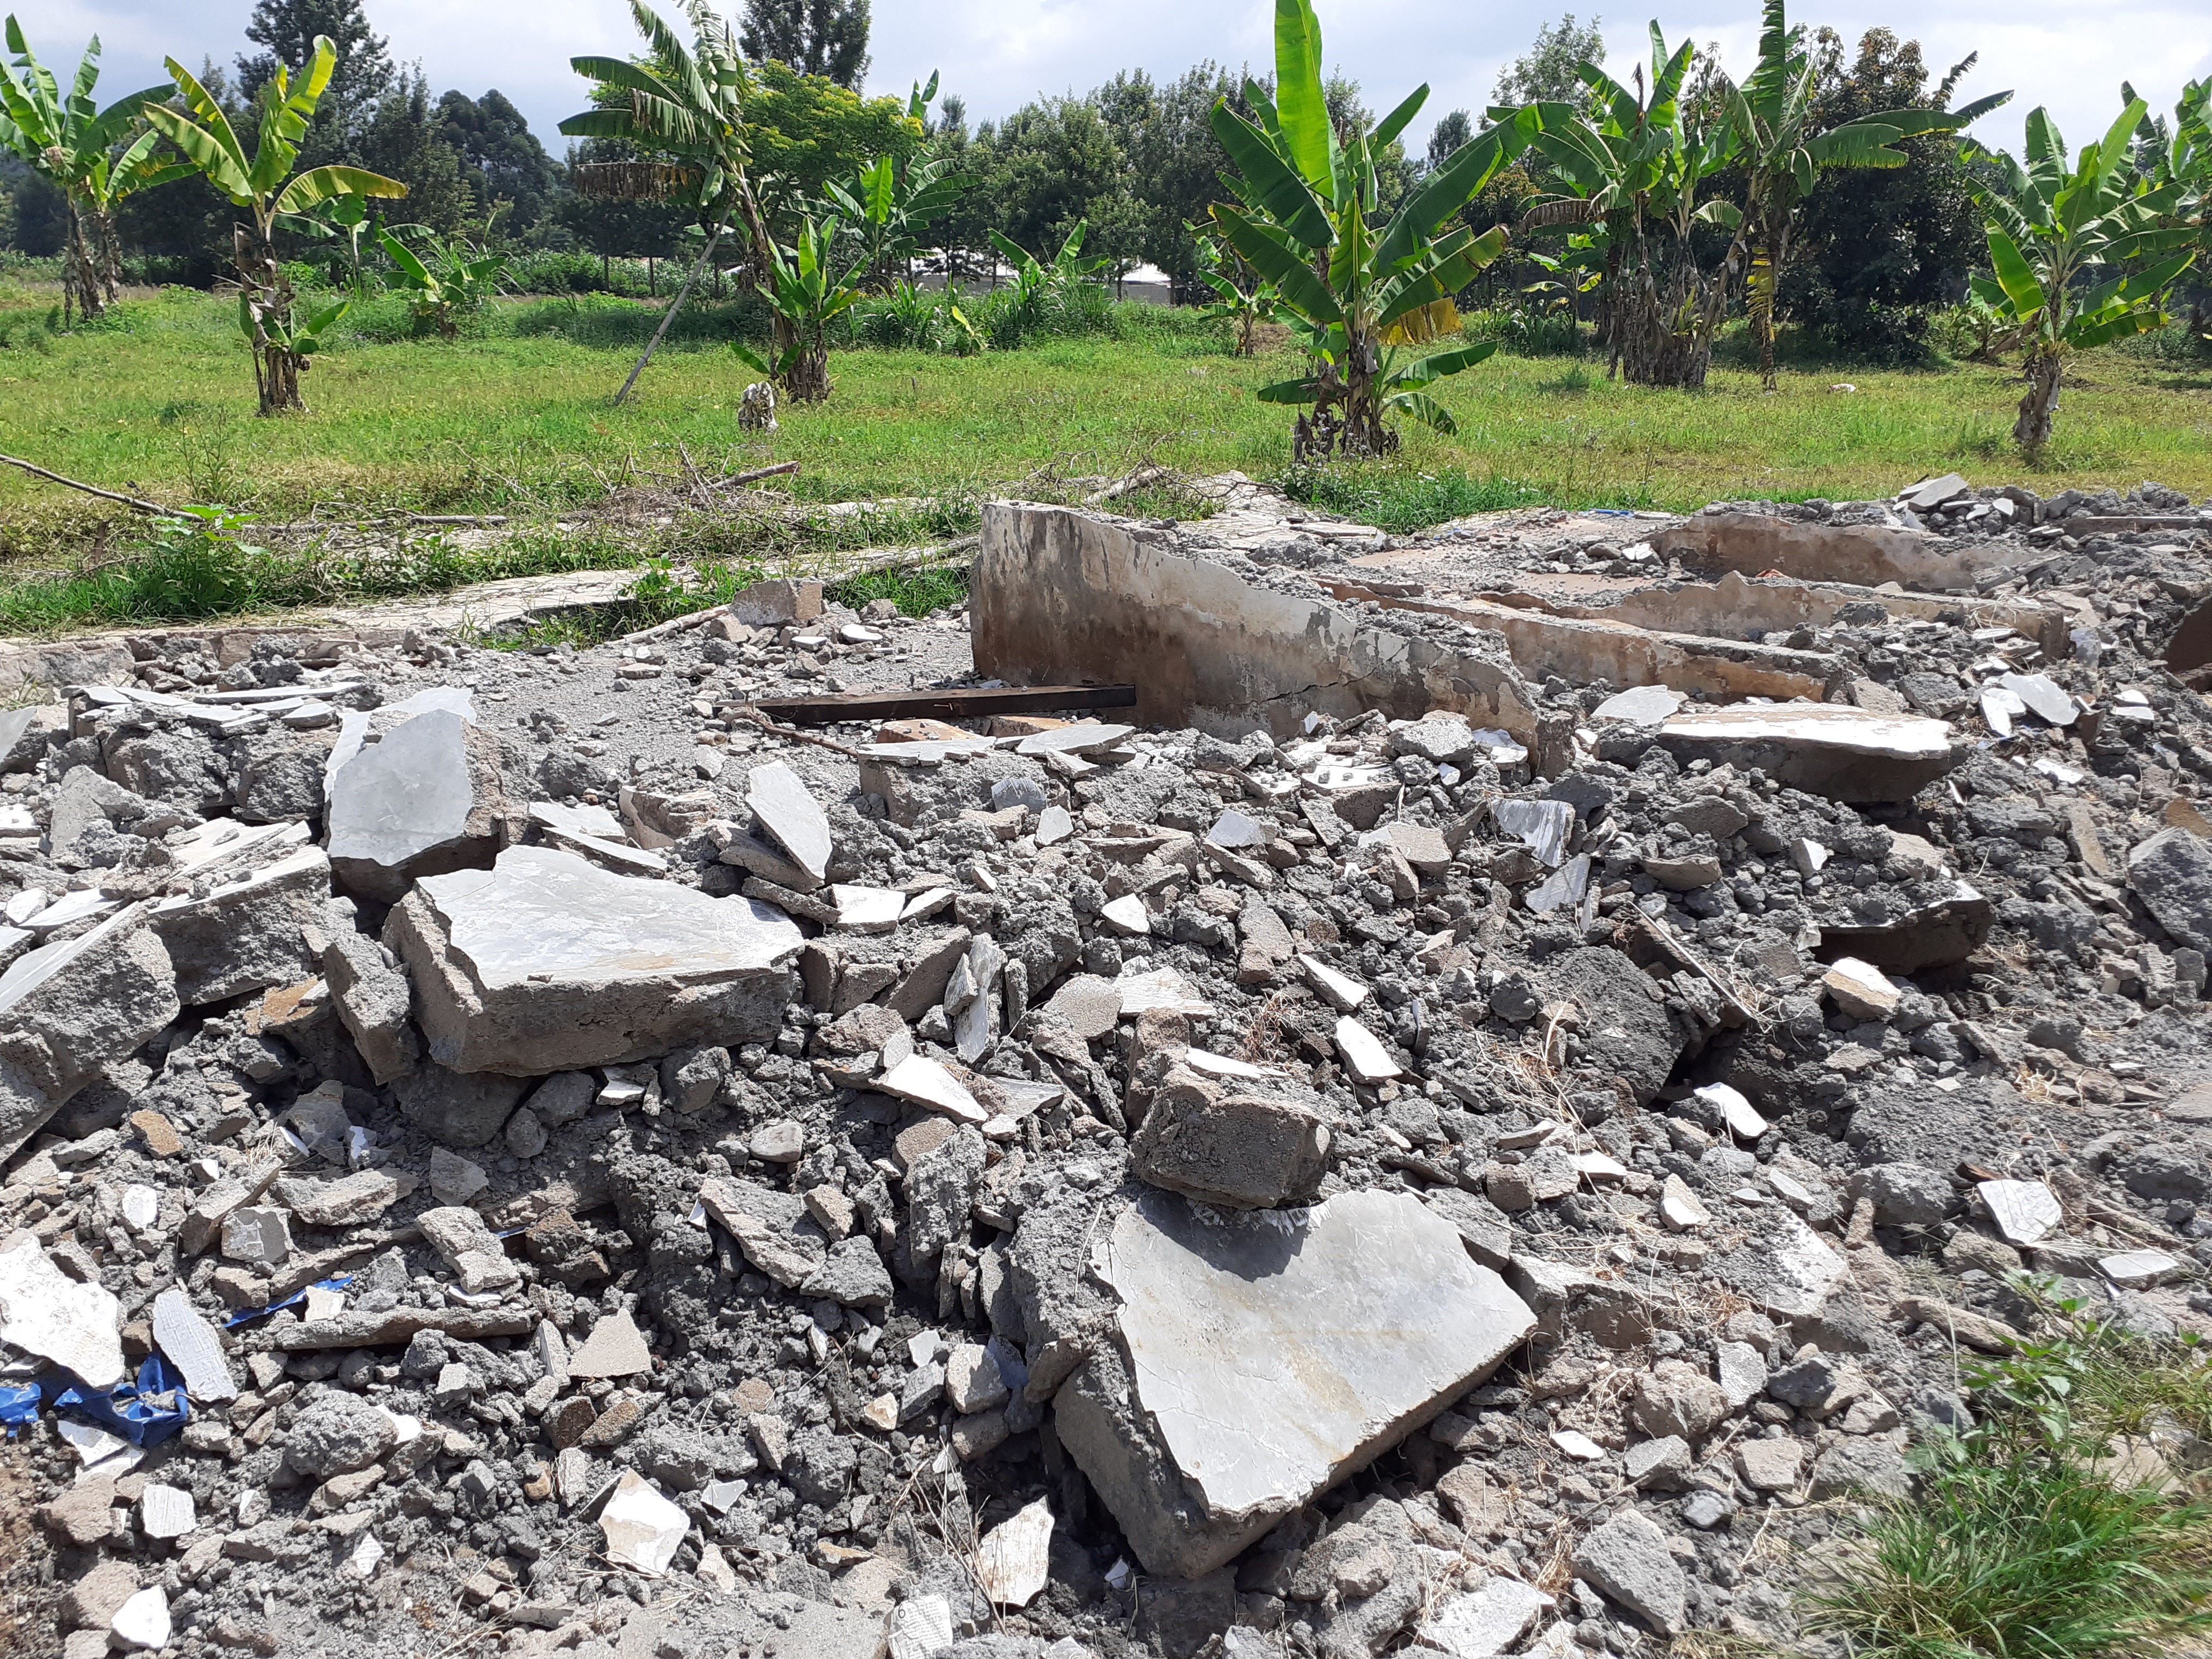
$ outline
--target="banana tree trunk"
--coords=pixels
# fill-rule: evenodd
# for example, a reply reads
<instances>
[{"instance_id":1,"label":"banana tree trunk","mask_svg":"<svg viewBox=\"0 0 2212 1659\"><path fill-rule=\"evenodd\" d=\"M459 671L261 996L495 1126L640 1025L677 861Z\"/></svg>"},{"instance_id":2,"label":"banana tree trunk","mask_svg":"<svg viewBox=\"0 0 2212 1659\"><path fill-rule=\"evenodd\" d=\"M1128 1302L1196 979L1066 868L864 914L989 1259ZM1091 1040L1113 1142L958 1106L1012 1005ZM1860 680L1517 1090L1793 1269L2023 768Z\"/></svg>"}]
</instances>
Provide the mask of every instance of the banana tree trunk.
<instances>
[{"instance_id":1,"label":"banana tree trunk","mask_svg":"<svg viewBox=\"0 0 2212 1659\"><path fill-rule=\"evenodd\" d=\"M94 212L82 210L73 199L68 205L68 228L64 262L64 325L66 329L74 320L94 321L102 315L106 308L106 291L101 277L98 228Z\"/></svg>"},{"instance_id":2,"label":"banana tree trunk","mask_svg":"<svg viewBox=\"0 0 2212 1659\"><path fill-rule=\"evenodd\" d=\"M293 292L273 247L246 226L236 227L233 250L245 307L241 320L254 361L260 416L270 416L307 410L299 382L305 359L290 347Z\"/></svg>"},{"instance_id":3,"label":"banana tree trunk","mask_svg":"<svg viewBox=\"0 0 2212 1659\"><path fill-rule=\"evenodd\" d=\"M2063 360L2057 351L2043 346L2030 353L2022 367L2028 388L2020 403L2014 437L2016 443L2031 459L2040 453L2052 434L2063 380Z\"/></svg>"},{"instance_id":4,"label":"banana tree trunk","mask_svg":"<svg viewBox=\"0 0 2212 1659\"><path fill-rule=\"evenodd\" d=\"M651 337L639 360L613 400L617 408L623 403L660 343L678 311L682 308L707 266L723 233L723 226L718 222L712 230L701 253Z\"/></svg>"}]
</instances>

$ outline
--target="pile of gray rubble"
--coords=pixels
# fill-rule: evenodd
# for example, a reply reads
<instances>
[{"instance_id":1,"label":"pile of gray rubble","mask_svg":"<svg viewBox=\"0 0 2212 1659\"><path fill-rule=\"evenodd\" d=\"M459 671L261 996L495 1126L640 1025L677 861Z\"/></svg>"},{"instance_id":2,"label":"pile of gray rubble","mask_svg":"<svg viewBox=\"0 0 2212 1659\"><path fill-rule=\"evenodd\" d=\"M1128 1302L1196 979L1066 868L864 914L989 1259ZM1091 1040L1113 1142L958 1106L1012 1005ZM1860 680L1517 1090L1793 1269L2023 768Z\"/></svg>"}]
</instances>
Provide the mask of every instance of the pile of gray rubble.
<instances>
[{"instance_id":1,"label":"pile of gray rubble","mask_svg":"<svg viewBox=\"0 0 2212 1659\"><path fill-rule=\"evenodd\" d=\"M922 620L824 606L818 585L768 582L710 618L580 653L240 628L27 652L59 689L0 722L0 1415L11 1429L13 1652L949 1659L1657 1654L1692 1630L1785 1647L1801 1639L1792 1588L1833 1570L1863 1503L1910 1494L1913 1442L1967 1424L1959 1351L2001 1352L2039 1317L2027 1274L2145 1334L2212 1329L2212 1103L2203 1004L2212 939L2212 719L2162 658L2208 590L2189 526L2118 529L1937 480L1874 511L1742 508L1677 519L1528 515L1406 540L1320 519L1232 477L1215 516L1177 526L1010 503L988 507L970 605ZM754 708L775 692L884 693L979 680L1133 684L1130 714L782 726Z\"/></svg>"}]
</instances>

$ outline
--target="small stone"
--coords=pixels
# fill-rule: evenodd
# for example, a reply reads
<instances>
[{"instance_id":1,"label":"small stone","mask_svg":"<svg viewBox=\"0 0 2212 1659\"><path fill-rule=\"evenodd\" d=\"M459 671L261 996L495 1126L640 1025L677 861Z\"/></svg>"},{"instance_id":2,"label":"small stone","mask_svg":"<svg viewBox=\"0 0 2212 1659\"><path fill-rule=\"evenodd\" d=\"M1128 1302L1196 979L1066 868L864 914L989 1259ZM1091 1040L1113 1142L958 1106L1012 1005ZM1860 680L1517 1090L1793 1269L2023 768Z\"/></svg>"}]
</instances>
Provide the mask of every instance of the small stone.
<instances>
[{"instance_id":1,"label":"small stone","mask_svg":"<svg viewBox=\"0 0 2212 1659\"><path fill-rule=\"evenodd\" d=\"M1010 1396L1010 1391L994 1361L981 1345L966 1344L954 1346L945 1362L945 1394L957 1410L965 1414L981 1412L1003 1404Z\"/></svg>"},{"instance_id":2,"label":"small stone","mask_svg":"<svg viewBox=\"0 0 2212 1659\"><path fill-rule=\"evenodd\" d=\"M1586 1536L1572 1553L1572 1564L1580 1575L1611 1599L1646 1620L1663 1636L1673 1637L1684 1629L1688 1593L1688 1579L1668 1550L1667 1535L1644 1514L1631 1509Z\"/></svg>"},{"instance_id":3,"label":"small stone","mask_svg":"<svg viewBox=\"0 0 2212 1659\"><path fill-rule=\"evenodd\" d=\"M1841 1012L1861 1022L1886 1022L1896 1013L1902 1001L1902 994L1880 969L1854 957L1841 957L1830 966L1821 982Z\"/></svg>"},{"instance_id":4,"label":"small stone","mask_svg":"<svg viewBox=\"0 0 2212 1659\"><path fill-rule=\"evenodd\" d=\"M630 1315L625 1310L601 1316L583 1345L567 1361L571 1378L589 1379L623 1377L651 1370L652 1353Z\"/></svg>"},{"instance_id":5,"label":"small stone","mask_svg":"<svg viewBox=\"0 0 2212 1659\"><path fill-rule=\"evenodd\" d=\"M1676 1232L1690 1231L1711 1224L1712 1215L1692 1189L1679 1176L1669 1173L1662 1186L1659 1206L1662 1223Z\"/></svg>"},{"instance_id":6,"label":"small stone","mask_svg":"<svg viewBox=\"0 0 2212 1659\"><path fill-rule=\"evenodd\" d=\"M169 1644L173 1626L167 1595L157 1585L143 1589L131 1595L113 1615L109 1626L112 1641L127 1650L156 1651Z\"/></svg>"},{"instance_id":7,"label":"small stone","mask_svg":"<svg viewBox=\"0 0 2212 1659\"><path fill-rule=\"evenodd\" d=\"M1793 1437L1743 1440L1735 1448L1736 1465L1747 1485L1759 1492L1784 1492L1795 1490L1803 1468L1805 1445Z\"/></svg>"},{"instance_id":8,"label":"small stone","mask_svg":"<svg viewBox=\"0 0 2212 1659\"><path fill-rule=\"evenodd\" d=\"M159 1539L177 1538L192 1531L196 1523L194 1498L191 1492L163 1484L149 1484L139 1496L140 1527L148 1536Z\"/></svg>"},{"instance_id":9,"label":"small stone","mask_svg":"<svg viewBox=\"0 0 2212 1659\"><path fill-rule=\"evenodd\" d=\"M1403 1075L1403 1069L1392 1059L1376 1037L1364 1025L1347 1015L1339 1018L1334 1031L1336 1048L1348 1073L1358 1083L1372 1086Z\"/></svg>"},{"instance_id":10,"label":"small stone","mask_svg":"<svg viewBox=\"0 0 2212 1659\"><path fill-rule=\"evenodd\" d=\"M1718 1109L1731 1133L1741 1140L1756 1141L1771 1127L1741 1092L1727 1084L1713 1084L1696 1090L1695 1097Z\"/></svg>"},{"instance_id":11,"label":"small stone","mask_svg":"<svg viewBox=\"0 0 2212 1659\"><path fill-rule=\"evenodd\" d=\"M287 1212L276 1207L252 1206L234 1210L223 1219L222 1254L230 1260L265 1266L279 1265L289 1257L291 1248Z\"/></svg>"},{"instance_id":12,"label":"small stone","mask_svg":"<svg viewBox=\"0 0 2212 1659\"><path fill-rule=\"evenodd\" d=\"M2044 1182L2037 1181L1988 1180L1978 1182L1977 1189L2003 1239L2018 1247L2033 1246L2063 1221L2063 1212L2056 1196Z\"/></svg>"},{"instance_id":13,"label":"small stone","mask_svg":"<svg viewBox=\"0 0 2212 1659\"><path fill-rule=\"evenodd\" d=\"M149 1154L157 1158L170 1158L178 1155L183 1149L183 1141L167 1119L157 1111L145 1109L132 1113L128 1120L142 1138Z\"/></svg>"}]
</instances>

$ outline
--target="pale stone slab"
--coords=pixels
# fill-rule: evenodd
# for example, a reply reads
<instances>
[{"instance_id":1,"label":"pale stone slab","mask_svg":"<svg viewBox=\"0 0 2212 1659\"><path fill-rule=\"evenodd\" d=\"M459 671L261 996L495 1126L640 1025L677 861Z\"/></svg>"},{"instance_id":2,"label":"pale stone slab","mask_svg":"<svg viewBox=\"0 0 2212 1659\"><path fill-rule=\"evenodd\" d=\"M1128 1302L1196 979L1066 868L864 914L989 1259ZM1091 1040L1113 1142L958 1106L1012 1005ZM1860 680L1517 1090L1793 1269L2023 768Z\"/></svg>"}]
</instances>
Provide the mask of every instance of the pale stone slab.
<instances>
[{"instance_id":1,"label":"pale stone slab","mask_svg":"<svg viewBox=\"0 0 2212 1659\"><path fill-rule=\"evenodd\" d=\"M1365 1191L1341 1194L1312 1209L1270 1211L1230 1218L1164 1193L1147 1194L1124 1211L1094 1249L1094 1270L1121 1298L1115 1328L1126 1358L1128 1393L1117 1400L1095 1363L1076 1372L1054 1399L1060 1437L1119 1520L1148 1571L1192 1577L1221 1565L1273 1525L1404 1437L1494 1369L1533 1329L1536 1317L1494 1273L1469 1259L1455 1227L1408 1194Z\"/></svg>"},{"instance_id":2,"label":"pale stone slab","mask_svg":"<svg viewBox=\"0 0 2212 1659\"><path fill-rule=\"evenodd\" d=\"M1771 1126L1740 1091L1726 1084L1712 1084L1695 1090L1695 1097L1719 1109L1730 1133L1745 1140L1755 1140L1766 1133Z\"/></svg>"},{"instance_id":3,"label":"pale stone slab","mask_svg":"<svg viewBox=\"0 0 2212 1659\"><path fill-rule=\"evenodd\" d=\"M797 775L785 763L776 762L755 768L748 776L747 805L761 824L791 858L818 884L825 880L833 846L827 814Z\"/></svg>"},{"instance_id":4,"label":"pale stone slab","mask_svg":"<svg viewBox=\"0 0 2212 1659\"><path fill-rule=\"evenodd\" d=\"M983 1537L977 1549L976 1572L987 1596L996 1607L1024 1607L1041 1592L1048 1580L1049 1548L1054 1522L1048 1501L1039 1498Z\"/></svg>"},{"instance_id":5,"label":"pale stone slab","mask_svg":"<svg viewBox=\"0 0 2212 1659\"><path fill-rule=\"evenodd\" d=\"M1434 1605L1417 1628L1416 1636L1425 1647L1438 1650L1454 1659L1495 1659L1512 1648L1538 1616L1553 1605L1553 1598L1531 1585L1510 1577L1492 1577L1474 1591L1453 1594Z\"/></svg>"},{"instance_id":6,"label":"pale stone slab","mask_svg":"<svg viewBox=\"0 0 2212 1659\"><path fill-rule=\"evenodd\" d=\"M235 1399L240 1393L215 1330L193 1308L185 1291L172 1285L155 1298L150 1319L155 1345L184 1376L187 1395L196 1401L209 1404Z\"/></svg>"},{"instance_id":7,"label":"pale stone slab","mask_svg":"<svg viewBox=\"0 0 2212 1659\"><path fill-rule=\"evenodd\" d=\"M1177 970L1169 967L1134 973L1126 969L1115 982L1122 994L1122 1016L1129 1018L1157 1008L1195 1016L1211 1016L1214 1006L1205 1000Z\"/></svg>"},{"instance_id":8,"label":"pale stone slab","mask_svg":"<svg viewBox=\"0 0 2212 1659\"><path fill-rule=\"evenodd\" d=\"M329 774L326 847L333 872L351 890L386 902L398 898L414 875L451 869L489 854L495 830L494 811L501 803L495 749L460 714L446 708L429 708L392 729L376 744L362 747Z\"/></svg>"},{"instance_id":9,"label":"pale stone slab","mask_svg":"<svg viewBox=\"0 0 2212 1659\"><path fill-rule=\"evenodd\" d=\"M651 1577L665 1576L689 1529L690 1521L684 1510L661 1495L651 1484L633 1471L623 1471L599 1518L609 1559Z\"/></svg>"},{"instance_id":10,"label":"pale stone slab","mask_svg":"<svg viewBox=\"0 0 2212 1659\"><path fill-rule=\"evenodd\" d=\"M1684 695L1663 685L1635 686L1605 699L1592 713L1593 720L1616 720L1646 726L1659 725L1672 716L1687 702Z\"/></svg>"},{"instance_id":11,"label":"pale stone slab","mask_svg":"<svg viewBox=\"0 0 2212 1659\"><path fill-rule=\"evenodd\" d=\"M1978 1189L2002 1237L2014 1246L2033 1246L2063 1222L2063 1212L2059 1201L2046 1184L2040 1181L1993 1180L1978 1182Z\"/></svg>"},{"instance_id":12,"label":"pale stone slab","mask_svg":"<svg viewBox=\"0 0 2212 1659\"><path fill-rule=\"evenodd\" d=\"M1844 704L1792 703L1686 707L1659 726L1659 741L1681 757L1710 758L1743 766L1758 765L1784 783L1844 801L1903 800L1949 770L1963 755L1953 752L1948 723L1932 718L1882 714Z\"/></svg>"},{"instance_id":13,"label":"pale stone slab","mask_svg":"<svg viewBox=\"0 0 2212 1659\"><path fill-rule=\"evenodd\" d=\"M879 1091L939 1112L963 1122L980 1125L989 1116L971 1093L939 1063L919 1054L909 1057L874 1081L873 1087Z\"/></svg>"},{"instance_id":14,"label":"pale stone slab","mask_svg":"<svg viewBox=\"0 0 2212 1659\"><path fill-rule=\"evenodd\" d=\"M1773 1230L1753 1238L1712 1265L1717 1274L1751 1299L1764 1312L1790 1320L1815 1316L1846 1273L1843 1259L1793 1212L1776 1210L1778 1219Z\"/></svg>"},{"instance_id":15,"label":"pale stone slab","mask_svg":"<svg viewBox=\"0 0 2212 1659\"><path fill-rule=\"evenodd\" d=\"M192 1531L196 1524L195 1500L191 1492L163 1484L152 1484L143 1489L139 1504L141 1528L148 1536L161 1539L179 1537Z\"/></svg>"},{"instance_id":16,"label":"pale stone slab","mask_svg":"<svg viewBox=\"0 0 2212 1659\"><path fill-rule=\"evenodd\" d=\"M1085 756L1114 747L1132 735L1135 728L1128 725L1078 724L1025 736L1016 746L1015 753L1026 757L1042 757L1056 753Z\"/></svg>"},{"instance_id":17,"label":"pale stone slab","mask_svg":"<svg viewBox=\"0 0 2212 1659\"><path fill-rule=\"evenodd\" d=\"M836 911L836 927L841 931L866 933L889 933L899 925L909 896L897 890L850 884L834 884L829 889Z\"/></svg>"},{"instance_id":18,"label":"pale stone slab","mask_svg":"<svg viewBox=\"0 0 2212 1659\"><path fill-rule=\"evenodd\" d=\"M613 811L604 805L583 805L570 806L550 801L531 802L528 810L530 819L542 828L570 836L611 842L628 842L630 838L627 829Z\"/></svg>"},{"instance_id":19,"label":"pale stone slab","mask_svg":"<svg viewBox=\"0 0 2212 1659\"><path fill-rule=\"evenodd\" d=\"M2098 1267L2113 1284L2123 1288L2147 1288L2181 1276L2184 1264L2163 1252L2146 1249L2117 1254L2098 1259Z\"/></svg>"},{"instance_id":20,"label":"pale stone slab","mask_svg":"<svg viewBox=\"0 0 2212 1659\"><path fill-rule=\"evenodd\" d=\"M1142 937L1150 934L1152 916L1140 896L1130 894L1110 901L1101 908L1102 918L1113 931L1126 937Z\"/></svg>"},{"instance_id":21,"label":"pale stone slab","mask_svg":"<svg viewBox=\"0 0 2212 1659\"><path fill-rule=\"evenodd\" d=\"M1403 1070L1389 1055L1378 1039L1360 1023L1347 1015L1340 1017L1334 1030L1335 1044L1342 1061L1357 1081L1371 1086L1404 1074Z\"/></svg>"},{"instance_id":22,"label":"pale stone slab","mask_svg":"<svg viewBox=\"0 0 2212 1659\"><path fill-rule=\"evenodd\" d=\"M584 1343L567 1361L569 1377L586 1379L623 1377L651 1370L651 1352L629 1312L618 1312L600 1317Z\"/></svg>"},{"instance_id":23,"label":"pale stone slab","mask_svg":"<svg viewBox=\"0 0 2212 1659\"><path fill-rule=\"evenodd\" d=\"M67 1277L48 1260L27 1232L14 1248L0 1251L0 1340L68 1370L92 1389L106 1393L121 1384L126 1374L120 1334L120 1303L99 1284L83 1284Z\"/></svg>"},{"instance_id":24,"label":"pale stone slab","mask_svg":"<svg viewBox=\"0 0 2212 1659\"><path fill-rule=\"evenodd\" d=\"M748 897L711 898L690 886L618 876L570 854L544 848L514 847L501 854L494 868L425 878L393 913L386 937L412 969L416 1013L436 1062L453 1071L526 1076L653 1058L688 1044L734 1045L772 1036L796 988L790 965L804 941L796 923L781 910Z\"/></svg>"},{"instance_id":25,"label":"pale stone slab","mask_svg":"<svg viewBox=\"0 0 2212 1659\"><path fill-rule=\"evenodd\" d=\"M1334 969L1310 954L1300 953L1296 958L1310 987L1341 1013L1355 1012L1370 994L1369 987Z\"/></svg>"},{"instance_id":26,"label":"pale stone slab","mask_svg":"<svg viewBox=\"0 0 2212 1659\"><path fill-rule=\"evenodd\" d=\"M1499 830L1521 840L1547 867L1556 868L1565 858L1565 846L1575 820L1574 806L1565 801L1502 799L1492 805L1492 817Z\"/></svg>"}]
</instances>

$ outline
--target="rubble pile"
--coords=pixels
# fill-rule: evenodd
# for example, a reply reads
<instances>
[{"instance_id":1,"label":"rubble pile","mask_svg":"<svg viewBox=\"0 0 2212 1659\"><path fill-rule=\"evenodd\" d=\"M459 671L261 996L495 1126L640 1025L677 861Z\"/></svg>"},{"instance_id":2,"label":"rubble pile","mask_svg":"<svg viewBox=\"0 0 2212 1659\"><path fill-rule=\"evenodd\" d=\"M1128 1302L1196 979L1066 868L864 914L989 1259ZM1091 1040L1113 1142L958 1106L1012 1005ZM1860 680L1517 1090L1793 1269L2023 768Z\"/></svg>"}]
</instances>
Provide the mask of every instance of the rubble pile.
<instances>
[{"instance_id":1,"label":"rubble pile","mask_svg":"<svg viewBox=\"0 0 2212 1659\"><path fill-rule=\"evenodd\" d=\"M1794 1577L1849 1535L1851 1495L1908 1493L1912 1440L1966 1422L1956 1347L1998 1352L2036 1325L2025 1269L2147 1334L2207 1328L2212 1219L2203 1001L2212 933L2212 736L2203 701L2161 665L2195 556L2014 491L1909 495L1882 526L1931 561L1954 521L2001 520L2045 562L1965 592L1733 575L1735 631L1654 625L1705 602L1677 522L1530 515L1407 542L1314 517L1232 477L1217 517L1180 527L1000 504L988 509L972 616L852 615L802 581L760 585L702 623L579 653L234 633L131 640L131 671L0 718L0 1398L37 1491L53 1652L874 1656L927 1659L1650 1653L1686 1630L1790 1640ZM1218 654L1135 673L1137 717L865 718L795 732L755 707L775 692L899 693L994 672L1021 564L1101 537L1156 575L1155 611L1205 598ZM1537 655L1664 632L1686 686L1562 673ZM1146 638L1127 593L1056 640L1071 681ZM1706 691L1720 661L1807 681L1799 700ZM1352 666L1295 683L1292 621ZM1479 625L1496 612L1584 623L1555 638Z\"/></svg>"}]
</instances>

